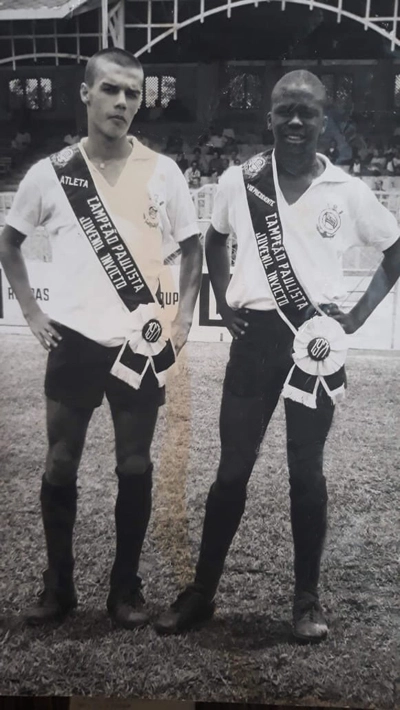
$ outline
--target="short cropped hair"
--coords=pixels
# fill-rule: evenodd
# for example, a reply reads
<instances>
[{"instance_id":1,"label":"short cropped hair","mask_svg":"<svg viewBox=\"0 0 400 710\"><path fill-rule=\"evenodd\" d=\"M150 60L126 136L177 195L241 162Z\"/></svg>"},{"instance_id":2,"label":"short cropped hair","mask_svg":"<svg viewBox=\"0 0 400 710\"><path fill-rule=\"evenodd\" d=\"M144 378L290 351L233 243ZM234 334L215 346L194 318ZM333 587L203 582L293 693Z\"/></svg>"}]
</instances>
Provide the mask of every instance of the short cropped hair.
<instances>
[{"instance_id":1,"label":"short cropped hair","mask_svg":"<svg viewBox=\"0 0 400 710\"><path fill-rule=\"evenodd\" d=\"M310 89L315 96L321 103L324 109L327 107L328 103L327 91L324 85L316 75L309 71L301 69L289 72L282 76L280 80L275 85L273 89L271 98L273 102L282 90L286 89L287 87L305 85Z\"/></svg>"},{"instance_id":2,"label":"short cropped hair","mask_svg":"<svg viewBox=\"0 0 400 710\"><path fill-rule=\"evenodd\" d=\"M110 62L118 65L124 67L134 68L143 71L142 63L131 53L124 49L116 47L111 48L106 48L99 51L88 60L85 70L84 81L88 86L92 86L95 80L99 61L103 58Z\"/></svg>"}]
</instances>

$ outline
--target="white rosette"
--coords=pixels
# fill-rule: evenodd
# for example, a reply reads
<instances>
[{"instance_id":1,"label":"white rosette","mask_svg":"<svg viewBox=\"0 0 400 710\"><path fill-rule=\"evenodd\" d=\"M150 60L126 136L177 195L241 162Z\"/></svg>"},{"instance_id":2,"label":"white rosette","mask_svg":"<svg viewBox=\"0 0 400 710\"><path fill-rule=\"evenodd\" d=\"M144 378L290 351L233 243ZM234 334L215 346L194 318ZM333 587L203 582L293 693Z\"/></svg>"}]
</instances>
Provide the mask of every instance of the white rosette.
<instances>
[{"instance_id":1,"label":"white rosette","mask_svg":"<svg viewBox=\"0 0 400 710\"><path fill-rule=\"evenodd\" d=\"M320 382L334 403L345 393L345 379L343 367L346 359L348 348L348 337L339 323L332 318L324 314L315 316L303 324L299 329L294 339L292 356L294 364L288 376L283 389L283 396L312 408L316 408L316 398L318 386Z\"/></svg>"},{"instance_id":2,"label":"white rosette","mask_svg":"<svg viewBox=\"0 0 400 710\"><path fill-rule=\"evenodd\" d=\"M122 347L111 370L112 374L134 388L139 390L143 378L149 366L151 366L161 388L165 384L167 372L175 361L175 354L171 338L171 323L163 308L157 302L146 304L141 304L130 314L129 331L129 336Z\"/></svg>"},{"instance_id":3,"label":"white rosette","mask_svg":"<svg viewBox=\"0 0 400 710\"><path fill-rule=\"evenodd\" d=\"M311 375L325 377L336 373L345 363L348 348L347 339L348 337L339 323L332 318L326 315L318 315L305 322L300 328L295 337L293 345L293 360L300 369ZM312 343L319 340L324 341L319 347L322 350L326 341L329 348L328 354L322 359L316 359L311 356L309 350Z\"/></svg>"},{"instance_id":4,"label":"white rosette","mask_svg":"<svg viewBox=\"0 0 400 710\"><path fill-rule=\"evenodd\" d=\"M131 334L128 340L129 346L133 352L147 357L153 357L159 354L164 348L170 339L171 329L171 324L163 308L157 303L148 303L150 304L140 305L131 315Z\"/></svg>"}]
</instances>

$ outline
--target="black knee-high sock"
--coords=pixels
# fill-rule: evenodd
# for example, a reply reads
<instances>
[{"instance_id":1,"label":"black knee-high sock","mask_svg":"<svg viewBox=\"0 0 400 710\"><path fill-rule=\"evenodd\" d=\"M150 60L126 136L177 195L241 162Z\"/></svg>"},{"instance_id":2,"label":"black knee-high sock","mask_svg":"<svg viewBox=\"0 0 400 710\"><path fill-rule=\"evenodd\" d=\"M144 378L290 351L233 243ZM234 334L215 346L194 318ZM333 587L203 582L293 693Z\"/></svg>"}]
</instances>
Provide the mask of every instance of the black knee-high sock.
<instances>
[{"instance_id":1,"label":"black knee-high sock","mask_svg":"<svg viewBox=\"0 0 400 710\"><path fill-rule=\"evenodd\" d=\"M76 517L77 505L77 487L76 482L63 486L51 485L43 475L40 496L42 515L48 558L48 575L59 588L71 587L74 566L73 549L73 530Z\"/></svg>"},{"instance_id":2,"label":"black knee-high sock","mask_svg":"<svg viewBox=\"0 0 400 710\"><path fill-rule=\"evenodd\" d=\"M209 599L212 599L215 595L231 543L238 528L245 508L247 490L245 485L223 485L216 481L211 487L208 495L199 558L196 568L195 585L203 591Z\"/></svg>"},{"instance_id":3,"label":"black knee-high sock","mask_svg":"<svg viewBox=\"0 0 400 710\"><path fill-rule=\"evenodd\" d=\"M290 484L291 520L294 548L295 593L297 597L305 591L315 596L318 592L320 565L327 528L327 493L326 482L323 472L323 458L324 446L333 420L334 406L320 384L317 395L317 409L310 409L288 399L285 400L285 405L287 424L287 447Z\"/></svg>"},{"instance_id":4,"label":"black knee-high sock","mask_svg":"<svg viewBox=\"0 0 400 710\"><path fill-rule=\"evenodd\" d=\"M118 480L118 493L115 508L116 542L116 555L110 578L111 597L123 595L140 586L141 581L137 574L140 556L151 513L152 495L152 478L153 464L142 474L123 475L116 469Z\"/></svg>"},{"instance_id":5,"label":"black knee-high sock","mask_svg":"<svg viewBox=\"0 0 400 710\"><path fill-rule=\"evenodd\" d=\"M320 571L320 565L327 528L327 499L325 479L322 478L314 490L305 492L301 495L291 493L291 519L294 547L295 595L299 596L303 591L317 596Z\"/></svg>"}]
</instances>

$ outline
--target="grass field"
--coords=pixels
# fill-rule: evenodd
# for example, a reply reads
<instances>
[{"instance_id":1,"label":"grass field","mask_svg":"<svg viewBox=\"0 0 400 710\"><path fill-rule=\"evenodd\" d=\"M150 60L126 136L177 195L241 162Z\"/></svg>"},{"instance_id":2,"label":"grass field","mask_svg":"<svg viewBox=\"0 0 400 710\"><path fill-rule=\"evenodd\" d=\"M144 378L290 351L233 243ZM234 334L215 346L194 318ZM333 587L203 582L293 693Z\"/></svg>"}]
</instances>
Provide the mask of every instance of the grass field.
<instances>
[{"instance_id":1,"label":"grass field","mask_svg":"<svg viewBox=\"0 0 400 710\"><path fill-rule=\"evenodd\" d=\"M40 573L45 564L38 495L46 445L42 391L45 355L30 336L1 335L0 344L2 366L1 403L1 445L2 479L1 516L2 549L0 586L2 633L0 641L0 694L86 694L211 701L292 702L297 704L387 708L400 707L399 629L400 625L398 477L400 466L399 417L400 407L399 358L356 354L348 358L349 391L347 401L339 406L326 451L325 467L330 497L330 521L321 584L331 631L328 641L318 646L298 646L291 640L292 549L288 513L288 490L282 405L276 411L251 480L247 509L230 554L219 593L216 618L203 629L183 637L159 638L151 627L135 632L113 630L104 611L114 547L113 507L116 490L112 428L107 405L94 413L80 472L80 498L75 540L77 585L80 605L75 615L63 625L37 630L23 628L19 616L40 586ZM153 515L141 562L146 594L153 615L169 603L184 582L190 580L199 543L205 497L214 476L219 453L218 418L222 378L228 353L228 345L190 343L180 359L180 374L170 378L168 403L161 411L153 452L156 466Z\"/></svg>"}]
</instances>

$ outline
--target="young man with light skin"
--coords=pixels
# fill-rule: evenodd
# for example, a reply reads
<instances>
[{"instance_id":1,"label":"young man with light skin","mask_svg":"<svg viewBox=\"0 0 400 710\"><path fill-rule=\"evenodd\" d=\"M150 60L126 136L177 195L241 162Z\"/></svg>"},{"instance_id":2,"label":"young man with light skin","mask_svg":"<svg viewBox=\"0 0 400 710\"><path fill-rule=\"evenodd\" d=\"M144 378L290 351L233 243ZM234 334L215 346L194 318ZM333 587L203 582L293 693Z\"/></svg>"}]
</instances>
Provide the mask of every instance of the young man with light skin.
<instances>
[{"instance_id":1,"label":"young man with light skin","mask_svg":"<svg viewBox=\"0 0 400 710\"><path fill-rule=\"evenodd\" d=\"M317 379L312 405L304 392L285 389L293 367L292 350L295 330L313 317L342 334L326 315L336 320L348 335L358 330L391 289L400 275L400 244L398 224L363 182L346 174L317 151L317 143L326 126L326 91L317 77L306 71L293 71L284 76L274 87L268 124L274 135L274 151L258 155L240 167L230 167L219 181L210 228L206 236L206 258L219 312L233 339L223 389L220 419L221 457L216 479L209 491L195 579L156 623L157 632L167 634L183 632L212 617L215 607L215 596L228 552L245 508L248 482L272 413L284 388L290 492L290 511L294 548L294 572L293 633L298 640L312 642L325 638L329 630L319 600L319 573L327 522L327 492L323 469L323 449L333 419L334 401L325 387L327 378ZM346 296L341 256L351 245L378 245L385 255L364 295L348 313L341 312L339 305ZM313 306L297 312L297 327L291 330L288 304L305 295ZM236 234L238 249L234 272L231 281L227 239L230 232ZM266 279L270 261L275 262L275 277ZM280 298L274 296L277 273L280 278ZM290 296L290 283L297 279L297 290ZM343 366L337 373L342 378L341 387L346 386ZM279 273L282 253L286 270Z\"/></svg>"},{"instance_id":2,"label":"young man with light skin","mask_svg":"<svg viewBox=\"0 0 400 710\"><path fill-rule=\"evenodd\" d=\"M87 109L88 137L76 145L34 165L21 183L1 237L0 256L5 272L32 332L49 354L45 385L49 445L40 496L48 560L40 602L26 612L26 622L34 624L63 619L78 604L74 584L73 530L77 505L77 474L89 422L95 407L100 406L105 392L110 405L115 433L118 491L115 509L116 551L107 603L108 612L115 623L130 629L148 622L138 570L140 555L151 511L152 467L150 452L159 406L165 401L163 371L171 366L127 348L128 381L110 372L134 332L145 352L156 353L154 339L165 335L165 352L178 354L187 341L201 278L202 254L195 211L185 180L174 161L149 149L127 134L142 100L143 70L137 58L122 49L101 50L88 61L80 96ZM28 275L20 247L26 236L32 234L39 225L46 226L52 243L53 259L52 303L48 314L43 312L31 294ZM163 242L175 238L181 250L179 311L169 329L154 318L142 326L138 314L158 307L159 278L163 267ZM132 357L141 362L138 372L130 370ZM89 211L89 217L77 218L80 209ZM101 202L108 212L93 208ZM92 185L95 197L87 198ZM79 227L91 223L92 229Z\"/></svg>"}]
</instances>

